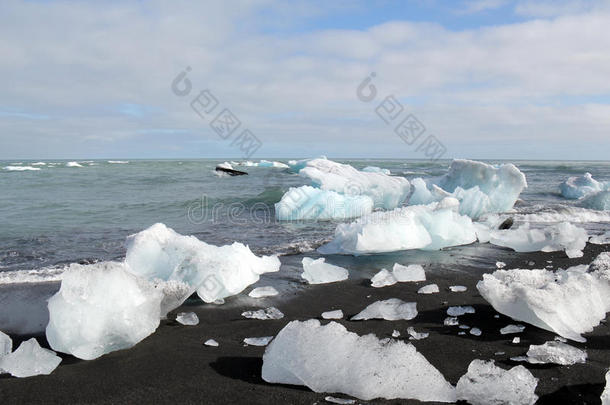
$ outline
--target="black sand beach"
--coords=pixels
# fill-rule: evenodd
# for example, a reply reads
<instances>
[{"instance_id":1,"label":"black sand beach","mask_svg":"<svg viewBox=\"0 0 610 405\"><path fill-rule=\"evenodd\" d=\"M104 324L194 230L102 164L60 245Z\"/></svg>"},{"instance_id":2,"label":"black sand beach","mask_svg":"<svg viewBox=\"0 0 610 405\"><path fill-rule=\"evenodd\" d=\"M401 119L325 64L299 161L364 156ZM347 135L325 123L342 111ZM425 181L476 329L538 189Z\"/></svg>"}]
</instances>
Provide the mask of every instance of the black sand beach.
<instances>
[{"instance_id":1,"label":"black sand beach","mask_svg":"<svg viewBox=\"0 0 610 405\"><path fill-rule=\"evenodd\" d=\"M260 307L276 306L286 315L284 319L264 321L245 319L239 314L252 306L227 305L223 306L202 305L189 301L179 311L195 311L201 320L198 326L184 326L174 322L175 313L170 314L155 333L133 348L108 354L94 361L82 361L67 355L62 355L63 361L51 375L19 379L4 375L0 377L0 397L3 404L48 403L110 404L125 403L192 403L305 404L324 403L325 394L314 393L305 387L274 385L264 382L261 377L263 347L244 347L243 338L274 335L290 321L319 318L322 312L341 308L348 318L376 300L395 298L417 302L419 315L411 321L338 321L359 335L372 333L381 338L389 337L394 329L401 332L401 339L408 338L407 327L414 326L417 332L430 332L428 339L411 342L454 385L465 372L472 359L494 359L500 367L509 368L517 364L510 357L524 355L530 344L541 344L554 338L554 334L526 324L526 330L518 335L500 335L499 329L514 321L502 315L495 319L496 312L478 293L475 286L484 273L493 272L493 268L465 267L458 272L428 275L428 281L419 283L403 283L383 288L372 288L369 281L361 278L338 283L306 287L288 297L282 296L260 300ZM540 404L596 404L604 387L604 375L610 364L610 325L603 323L589 334L585 344L569 343L588 351L587 363L571 366L525 365L539 381L536 391ZM545 263L551 259L554 269L590 262L607 247L589 244L582 259L567 259L564 252L520 254L507 253L512 259L506 260L507 268L538 268L544 266L527 266L527 262ZM459 323L482 329L482 336L458 335L462 328L443 325L447 307L453 305L473 305L477 313L462 316ZM416 294L419 287L429 283L437 283L441 293L429 295ZM469 289L461 294L448 291L449 285L464 285ZM375 400L366 403L420 403L406 400ZM202 343L210 338L218 340L220 347L207 347ZM521 336L520 344L510 343L514 336Z\"/></svg>"}]
</instances>

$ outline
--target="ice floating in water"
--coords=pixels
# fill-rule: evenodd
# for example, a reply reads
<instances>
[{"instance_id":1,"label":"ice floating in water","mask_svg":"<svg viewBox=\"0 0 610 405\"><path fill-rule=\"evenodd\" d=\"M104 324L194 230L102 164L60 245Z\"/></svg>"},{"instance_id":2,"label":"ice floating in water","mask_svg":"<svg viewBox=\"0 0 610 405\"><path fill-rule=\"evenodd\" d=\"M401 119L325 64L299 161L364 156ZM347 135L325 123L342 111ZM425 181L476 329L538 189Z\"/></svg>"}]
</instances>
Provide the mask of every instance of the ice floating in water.
<instances>
[{"instance_id":1,"label":"ice floating in water","mask_svg":"<svg viewBox=\"0 0 610 405\"><path fill-rule=\"evenodd\" d=\"M467 287L465 286L461 286L457 285L455 286L450 286L449 288L451 292L463 292L467 291Z\"/></svg>"},{"instance_id":2,"label":"ice floating in water","mask_svg":"<svg viewBox=\"0 0 610 405\"><path fill-rule=\"evenodd\" d=\"M409 320L415 318L417 315L416 302L410 302L408 303L396 298L392 298L382 301L377 301L371 304L358 314L351 318L352 321L358 320L381 319L392 321L401 320Z\"/></svg>"},{"instance_id":3,"label":"ice floating in water","mask_svg":"<svg viewBox=\"0 0 610 405\"><path fill-rule=\"evenodd\" d=\"M581 201L580 205L586 208L603 211L610 210L610 191L602 191L587 196Z\"/></svg>"},{"instance_id":4,"label":"ice floating in water","mask_svg":"<svg viewBox=\"0 0 610 405\"><path fill-rule=\"evenodd\" d=\"M518 252L530 252L537 251L550 252L554 251L565 250L568 257L573 258L578 257L582 257L584 248L588 239L588 234L586 230L566 222L539 229L531 228L529 222L516 229L496 230L491 232L490 243L500 246L508 247Z\"/></svg>"},{"instance_id":5,"label":"ice floating in water","mask_svg":"<svg viewBox=\"0 0 610 405\"><path fill-rule=\"evenodd\" d=\"M386 212L375 212L360 218L354 222L350 223L339 224L335 231L334 240L318 249L323 254L341 253L346 254L358 254L381 253L412 249L437 250L445 247L469 244L477 240L475 227L470 218L457 213L458 201L452 198L447 198L438 203L433 203L426 206L412 206L400 208Z\"/></svg>"},{"instance_id":6,"label":"ice floating in water","mask_svg":"<svg viewBox=\"0 0 610 405\"><path fill-rule=\"evenodd\" d=\"M126 262L130 272L151 280L157 279L183 282L190 287L183 296L184 301L195 291L204 302L210 303L239 293L259 280L260 275L267 272L277 272L280 267L280 260L274 256L256 257L247 246L236 242L230 245L220 247L208 244L192 236L183 236L159 223L143 231L128 238Z\"/></svg>"},{"instance_id":7,"label":"ice floating in water","mask_svg":"<svg viewBox=\"0 0 610 405\"><path fill-rule=\"evenodd\" d=\"M375 208L394 209L404 202L410 191L410 185L408 180L402 177L396 177L376 172L361 172L349 165L337 163L326 159L315 159L307 162L307 166L299 171L299 175L310 178L315 186L323 190L331 191L350 196L367 196L371 198Z\"/></svg>"},{"instance_id":8,"label":"ice floating in water","mask_svg":"<svg viewBox=\"0 0 610 405\"><path fill-rule=\"evenodd\" d=\"M1 331L0 332L0 358L12 352L12 339L6 334Z\"/></svg>"},{"instance_id":9,"label":"ice floating in water","mask_svg":"<svg viewBox=\"0 0 610 405\"><path fill-rule=\"evenodd\" d=\"M294 321L285 326L268 347L263 357L262 377L266 382L296 385L304 385L316 392L341 393L353 396L362 400L371 400L375 398L398 399L415 399L423 401L455 402L455 391L438 370L431 365L411 344L394 340L379 340L373 335L359 336L346 330L344 326L334 322L322 326L318 320L310 320L305 322Z\"/></svg>"},{"instance_id":10,"label":"ice floating in water","mask_svg":"<svg viewBox=\"0 0 610 405\"><path fill-rule=\"evenodd\" d=\"M556 333L560 336L580 342L587 341L580 334L592 331L605 317L606 312L610 311L610 267L604 267L604 257L602 253L591 266L592 272L587 273L580 267L557 271L520 269L496 271L492 274L485 274L477 286L480 293L497 311L510 317Z\"/></svg>"},{"instance_id":11,"label":"ice floating in water","mask_svg":"<svg viewBox=\"0 0 610 405\"><path fill-rule=\"evenodd\" d=\"M606 385L604 390L600 397L602 404L603 405L610 405L610 369L606 374L605 378L606 380Z\"/></svg>"},{"instance_id":12,"label":"ice floating in water","mask_svg":"<svg viewBox=\"0 0 610 405\"><path fill-rule=\"evenodd\" d=\"M519 344L520 342L520 337L514 337L512 341L513 344Z\"/></svg>"},{"instance_id":13,"label":"ice floating in water","mask_svg":"<svg viewBox=\"0 0 610 405\"><path fill-rule=\"evenodd\" d=\"M39 375L48 375L61 363L62 359L50 350L40 347L36 339L32 338L22 343L13 353L0 357L0 370L20 378L29 377Z\"/></svg>"},{"instance_id":14,"label":"ice floating in water","mask_svg":"<svg viewBox=\"0 0 610 405\"><path fill-rule=\"evenodd\" d=\"M471 328L469 332L473 335L476 336L481 336L482 332L480 329L475 327L476 328Z\"/></svg>"},{"instance_id":15,"label":"ice floating in water","mask_svg":"<svg viewBox=\"0 0 610 405\"><path fill-rule=\"evenodd\" d=\"M128 272L124 263L114 262L103 262L87 266L72 264L64 274L60 289L48 302L49 322L46 329L46 336L51 348L57 351L71 354L80 359L91 360L113 351L130 348L154 332L160 323L161 305L164 294L151 283Z\"/></svg>"},{"instance_id":16,"label":"ice floating in water","mask_svg":"<svg viewBox=\"0 0 610 405\"><path fill-rule=\"evenodd\" d=\"M475 309L471 306L452 306L447 309L447 315L455 317L457 316L461 316L465 314L470 314L475 313Z\"/></svg>"},{"instance_id":17,"label":"ice floating in water","mask_svg":"<svg viewBox=\"0 0 610 405\"><path fill-rule=\"evenodd\" d=\"M523 332L525 328L526 327L522 325L518 325L510 324L500 329L500 332L502 335L507 334L514 334Z\"/></svg>"},{"instance_id":18,"label":"ice floating in water","mask_svg":"<svg viewBox=\"0 0 610 405\"><path fill-rule=\"evenodd\" d=\"M456 387L457 399L466 401L470 404L475 405L501 404L520 405L530 405L535 403L538 398L535 391L538 381L524 366L517 366L507 370L497 367L493 361L486 362L482 360L475 359L469 365L468 372L459 379Z\"/></svg>"},{"instance_id":19,"label":"ice floating in water","mask_svg":"<svg viewBox=\"0 0 610 405\"><path fill-rule=\"evenodd\" d=\"M342 219L356 218L369 213L373 211L373 201L369 196L363 195L347 195L332 191L324 190L308 186L292 187L284 194L279 202L275 204L275 215L278 220L296 221L301 220L319 220Z\"/></svg>"},{"instance_id":20,"label":"ice floating in water","mask_svg":"<svg viewBox=\"0 0 610 405\"><path fill-rule=\"evenodd\" d=\"M381 173L386 175L390 175L391 174L390 170L381 168L374 166L367 166L361 170L362 172Z\"/></svg>"},{"instance_id":21,"label":"ice floating in water","mask_svg":"<svg viewBox=\"0 0 610 405\"><path fill-rule=\"evenodd\" d=\"M409 201L409 205L422 204L428 204L434 201L439 201L446 197L454 197L460 201L459 212L472 218L478 218L485 214L504 212L512 209L520 194L527 185L525 175L516 167L512 164L504 164L497 167L480 162L468 160L454 160L447 173L434 184L427 185L423 179L416 179L412 181L414 191Z\"/></svg>"},{"instance_id":22,"label":"ice floating in water","mask_svg":"<svg viewBox=\"0 0 610 405\"><path fill-rule=\"evenodd\" d=\"M216 340L212 339L208 339L208 340L204 342L204 345L212 347L218 347L219 345L219 344Z\"/></svg>"},{"instance_id":23,"label":"ice floating in water","mask_svg":"<svg viewBox=\"0 0 610 405\"><path fill-rule=\"evenodd\" d=\"M199 319L197 315L193 312L187 312L189 313L182 312L177 314L176 321L181 324L184 325L190 326L194 326L199 324Z\"/></svg>"},{"instance_id":24,"label":"ice floating in water","mask_svg":"<svg viewBox=\"0 0 610 405\"><path fill-rule=\"evenodd\" d=\"M595 244L610 244L610 231L608 231L601 235L592 236L589 240L590 243Z\"/></svg>"},{"instance_id":25,"label":"ice floating in water","mask_svg":"<svg viewBox=\"0 0 610 405\"><path fill-rule=\"evenodd\" d=\"M552 363L562 365L572 365L578 363L585 363L587 358L587 352L561 342L549 341L541 345L530 345L527 355L528 362L535 364L548 363Z\"/></svg>"},{"instance_id":26,"label":"ice floating in water","mask_svg":"<svg viewBox=\"0 0 610 405\"><path fill-rule=\"evenodd\" d=\"M320 258L315 260L305 257L302 261L304 271L301 276L304 279L310 284L320 284L336 282L346 280L349 274L347 270L341 267L325 263L325 258Z\"/></svg>"},{"instance_id":27,"label":"ice floating in water","mask_svg":"<svg viewBox=\"0 0 610 405\"><path fill-rule=\"evenodd\" d=\"M590 173L586 173L582 176L578 177L571 177L560 185L560 190L563 197L570 199L578 199L587 195L607 189L607 185L594 179Z\"/></svg>"},{"instance_id":28,"label":"ice floating in water","mask_svg":"<svg viewBox=\"0 0 610 405\"><path fill-rule=\"evenodd\" d=\"M281 311L274 307L269 307L269 308L252 311L246 311L242 313L243 317L251 319L268 320L272 319L273 320L281 319L285 316Z\"/></svg>"},{"instance_id":29,"label":"ice floating in water","mask_svg":"<svg viewBox=\"0 0 610 405\"><path fill-rule=\"evenodd\" d=\"M274 287L270 286L267 286L263 287L258 287L252 290L248 295L253 298L263 298L268 297L275 296L279 294L277 290Z\"/></svg>"},{"instance_id":30,"label":"ice floating in water","mask_svg":"<svg viewBox=\"0 0 610 405\"><path fill-rule=\"evenodd\" d=\"M430 284L420 288L418 291L419 294L430 294L439 293L439 289L438 285L434 284Z\"/></svg>"},{"instance_id":31,"label":"ice floating in water","mask_svg":"<svg viewBox=\"0 0 610 405\"><path fill-rule=\"evenodd\" d=\"M371 280L371 286L377 288L394 285L397 281L394 275L386 269L383 269L377 273Z\"/></svg>"},{"instance_id":32,"label":"ice floating in water","mask_svg":"<svg viewBox=\"0 0 610 405\"><path fill-rule=\"evenodd\" d=\"M425 271L421 265L415 264L410 265L406 266L396 263L394 263L392 275L400 282L417 282L426 280Z\"/></svg>"},{"instance_id":33,"label":"ice floating in water","mask_svg":"<svg viewBox=\"0 0 610 405\"><path fill-rule=\"evenodd\" d=\"M267 336L269 337L256 337L244 338L243 342L247 345L254 346L258 346L260 347L267 346L271 340L275 337L271 336Z\"/></svg>"},{"instance_id":34,"label":"ice floating in water","mask_svg":"<svg viewBox=\"0 0 610 405\"><path fill-rule=\"evenodd\" d=\"M421 340L427 338L429 335L429 333L423 332L416 332L414 328L412 327L408 327L407 330L407 332L410 336L410 340Z\"/></svg>"},{"instance_id":35,"label":"ice floating in water","mask_svg":"<svg viewBox=\"0 0 610 405\"><path fill-rule=\"evenodd\" d=\"M446 319L445 317L444 324L446 326L455 326L459 325L459 319L456 317L447 317Z\"/></svg>"},{"instance_id":36,"label":"ice floating in water","mask_svg":"<svg viewBox=\"0 0 610 405\"><path fill-rule=\"evenodd\" d=\"M342 319L344 316L344 314L342 310L334 310L332 311L323 312L322 314L322 318L325 319Z\"/></svg>"}]
</instances>

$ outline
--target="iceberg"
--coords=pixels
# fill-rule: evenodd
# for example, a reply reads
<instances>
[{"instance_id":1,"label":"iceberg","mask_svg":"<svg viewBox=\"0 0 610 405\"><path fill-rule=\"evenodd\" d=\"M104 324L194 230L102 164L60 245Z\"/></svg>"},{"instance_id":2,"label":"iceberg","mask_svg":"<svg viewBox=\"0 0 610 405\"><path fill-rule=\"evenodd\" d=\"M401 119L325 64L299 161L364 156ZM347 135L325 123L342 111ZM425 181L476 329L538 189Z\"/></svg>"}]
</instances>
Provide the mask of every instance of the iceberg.
<instances>
[{"instance_id":1,"label":"iceberg","mask_svg":"<svg viewBox=\"0 0 610 405\"><path fill-rule=\"evenodd\" d=\"M482 281L478 281L477 288L481 294L493 307L497 311L512 318L553 332L565 338L580 342L587 340L580 335L591 331L605 318L606 312L610 311L610 261L602 253L590 266L591 272L585 272L580 266L555 272L544 270L516 269L510 270L498 270L491 274L485 274Z\"/></svg>"},{"instance_id":2,"label":"iceberg","mask_svg":"<svg viewBox=\"0 0 610 405\"><path fill-rule=\"evenodd\" d=\"M259 280L262 273L279 271L281 261L275 256L266 256L258 257L246 246L238 242L220 247L208 244L192 236L182 236L163 224L158 223L143 231L128 238L126 259L127 269L134 274L150 280L178 281L189 286L183 297L182 302L196 291L199 297L207 304L239 293Z\"/></svg>"},{"instance_id":3,"label":"iceberg","mask_svg":"<svg viewBox=\"0 0 610 405\"><path fill-rule=\"evenodd\" d=\"M275 204L275 215L277 220L293 221L304 220L323 220L356 218L373 211L373 201L369 196L363 195L346 195L309 186L304 186L296 188L291 188L284 194L279 202Z\"/></svg>"},{"instance_id":4,"label":"iceberg","mask_svg":"<svg viewBox=\"0 0 610 405\"><path fill-rule=\"evenodd\" d=\"M321 315L323 319L343 319L344 315L343 311L341 310L334 310L332 311L327 311L322 313Z\"/></svg>"},{"instance_id":5,"label":"iceberg","mask_svg":"<svg viewBox=\"0 0 610 405\"><path fill-rule=\"evenodd\" d=\"M336 282L346 280L348 277L348 270L341 267L325 263L325 258L320 258L315 260L305 257L302 261L303 268L304 270L301 276L304 279L310 284L322 284Z\"/></svg>"},{"instance_id":6,"label":"iceberg","mask_svg":"<svg viewBox=\"0 0 610 405\"><path fill-rule=\"evenodd\" d=\"M398 282L417 282L426 280L425 271L423 267L418 264L414 264L406 266L396 263L395 262L392 273Z\"/></svg>"},{"instance_id":7,"label":"iceberg","mask_svg":"<svg viewBox=\"0 0 610 405\"><path fill-rule=\"evenodd\" d=\"M266 286L264 287L258 287L253 289L248 295L253 298L263 298L275 296L279 294L277 290L274 287L270 286Z\"/></svg>"},{"instance_id":8,"label":"iceberg","mask_svg":"<svg viewBox=\"0 0 610 405\"><path fill-rule=\"evenodd\" d=\"M543 364L550 363L562 365L572 365L578 363L585 363L587 358L586 352L562 342L552 341L548 341L541 345L530 345L527 355L527 362L534 364Z\"/></svg>"},{"instance_id":9,"label":"iceberg","mask_svg":"<svg viewBox=\"0 0 610 405\"><path fill-rule=\"evenodd\" d=\"M276 320L281 319L285 316L280 310L274 307L268 307L270 308L256 310L252 311L246 311L241 314L244 317L249 319L268 320Z\"/></svg>"},{"instance_id":10,"label":"iceberg","mask_svg":"<svg viewBox=\"0 0 610 405\"><path fill-rule=\"evenodd\" d=\"M389 339L380 340L373 335L358 336L334 321L323 327L316 319L303 322L293 321L283 328L267 348L263 357L262 378L270 383L305 385L315 392L342 393L364 400L371 400L376 398L397 399L416 399L422 401L455 402L455 390L442 374L421 355L412 344Z\"/></svg>"},{"instance_id":11,"label":"iceberg","mask_svg":"<svg viewBox=\"0 0 610 405\"><path fill-rule=\"evenodd\" d=\"M183 325L190 326L194 326L199 324L199 319L197 315L193 312L187 312L189 313L181 312L177 314L176 321L181 324Z\"/></svg>"},{"instance_id":12,"label":"iceberg","mask_svg":"<svg viewBox=\"0 0 610 405\"><path fill-rule=\"evenodd\" d=\"M496 366L493 360L486 362L482 360L476 359L470 363L467 373L460 378L456 386L457 399L466 401L470 404L475 405L501 404L522 405L533 405L538 398L535 392L538 381L524 366L515 366L509 370L505 370Z\"/></svg>"},{"instance_id":13,"label":"iceberg","mask_svg":"<svg viewBox=\"0 0 610 405\"><path fill-rule=\"evenodd\" d=\"M52 351L41 347L35 338L31 338L23 343L12 353L0 357L0 373L3 371L10 374L15 377L24 378L39 375L47 375L54 371L61 362L63 360Z\"/></svg>"},{"instance_id":14,"label":"iceberg","mask_svg":"<svg viewBox=\"0 0 610 405\"><path fill-rule=\"evenodd\" d=\"M409 206L385 212L376 212L362 217L351 223L339 224L335 230L334 237L332 241L317 250L323 254L339 253L344 254L363 254L382 253L413 249L438 250L445 247L470 244L477 240L476 231L471 219L457 213L458 201L452 198L447 198L441 201L424 206Z\"/></svg>"},{"instance_id":15,"label":"iceberg","mask_svg":"<svg viewBox=\"0 0 610 405\"><path fill-rule=\"evenodd\" d=\"M569 199L579 199L587 195L605 190L609 187L605 183L599 182L593 178L591 174L587 172L583 176L577 177L571 177L562 183L560 185L560 191L563 197Z\"/></svg>"},{"instance_id":16,"label":"iceberg","mask_svg":"<svg viewBox=\"0 0 610 405\"><path fill-rule=\"evenodd\" d=\"M155 285L128 272L124 263L114 262L104 262L92 265L72 264L64 274L60 289L48 302L49 320L46 330L46 337L52 349L61 352L71 354L80 359L91 360L113 351L130 348L154 332L160 323L163 294Z\"/></svg>"},{"instance_id":17,"label":"iceberg","mask_svg":"<svg viewBox=\"0 0 610 405\"><path fill-rule=\"evenodd\" d=\"M580 205L585 208L602 211L610 210L610 191L599 191L601 192L594 193L587 196L580 202Z\"/></svg>"},{"instance_id":18,"label":"iceberg","mask_svg":"<svg viewBox=\"0 0 610 405\"><path fill-rule=\"evenodd\" d=\"M299 171L299 175L311 179L314 186L323 190L331 191L350 196L367 196L371 198L375 208L386 209L394 209L404 202L410 191L410 185L408 180L402 177L396 177L377 172L366 172L360 171L349 165L337 163L326 159L314 159L307 162L306 166Z\"/></svg>"},{"instance_id":19,"label":"iceberg","mask_svg":"<svg viewBox=\"0 0 610 405\"><path fill-rule=\"evenodd\" d=\"M408 303L396 298L392 298L381 301L377 301L369 305L362 311L350 319L351 321L377 319L382 319L390 321L405 320L410 320L416 317L418 313L415 302L408 302Z\"/></svg>"},{"instance_id":20,"label":"iceberg","mask_svg":"<svg viewBox=\"0 0 610 405\"><path fill-rule=\"evenodd\" d=\"M439 201L447 197L453 197L459 200L459 213L475 219L487 214L505 212L512 209L520 194L527 185L526 177L514 164L491 165L481 162L457 159L453 161L447 173L429 184L420 178L412 180L413 192L409 200L409 205L415 205L428 204L435 201Z\"/></svg>"},{"instance_id":21,"label":"iceberg","mask_svg":"<svg viewBox=\"0 0 610 405\"><path fill-rule=\"evenodd\" d=\"M491 232L490 243L496 245L510 248L518 252L528 252L539 251L548 252L564 250L569 258L582 257L584 248L589 237L586 230L567 222L563 222L540 229L536 228L531 228L529 222L516 229L496 230Z\"/></svg>"},{"instance_id":22,"label":"iceberg","mask_svg":"<svg viewBox=\"0 0 610 405\"><path fill-rule=\"evenodd\" d=\"M386 269L383 269L376 274L374 276L371 280L371 286L375 288L379 288L393 285L397 283L397 281L394 275Z\"/></svg>"}]
</instances>

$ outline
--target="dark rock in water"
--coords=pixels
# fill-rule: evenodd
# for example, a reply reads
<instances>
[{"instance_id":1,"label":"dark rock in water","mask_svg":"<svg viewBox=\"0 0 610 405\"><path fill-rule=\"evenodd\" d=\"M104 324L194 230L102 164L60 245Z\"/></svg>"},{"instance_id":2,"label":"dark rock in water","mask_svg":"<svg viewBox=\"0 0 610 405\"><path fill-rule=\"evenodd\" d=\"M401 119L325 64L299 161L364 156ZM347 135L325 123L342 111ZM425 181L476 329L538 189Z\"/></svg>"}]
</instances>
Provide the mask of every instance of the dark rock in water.
<instances>
[{"instance_id":1,"label":"dark rock in water","mask_svg":"<svg viewBox=\"0 0 610 405\"><path fill-rule=\"evenodd\" d=\"M513 226L514 222L514 219L511 217L509 217L499 225L498 229L502 230L509 229Z\"/></svg>"},{"instance_id":2,"label":"dark rock in water","mask_svg":"<svg viewBox=\"0 0 610 405\"><path fill-rule=\"evenodd\" d=\"M247 175L249 173L241 171L232 169L230 169L216 166L215 170L218 171L227 173L232 176Z\"/></svg>"}]
</instances>

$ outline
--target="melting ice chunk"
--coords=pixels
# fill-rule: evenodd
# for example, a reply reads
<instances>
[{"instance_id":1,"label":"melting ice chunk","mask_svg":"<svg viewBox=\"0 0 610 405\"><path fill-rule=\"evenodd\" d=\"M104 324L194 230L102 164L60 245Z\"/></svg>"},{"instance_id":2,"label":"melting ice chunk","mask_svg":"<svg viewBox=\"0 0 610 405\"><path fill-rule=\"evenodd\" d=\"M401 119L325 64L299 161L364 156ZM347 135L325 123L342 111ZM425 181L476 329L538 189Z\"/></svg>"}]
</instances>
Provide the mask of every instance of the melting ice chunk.
<instances>
[{"instance_id":1,"label":"melting ice chunk","mask_svg":"<svg viewBox=\"0 0 610 405\"><path fill-rule=\"evenodd\" d=\"M393 338L397 338L401 336L399 335L401 335L399 331L395 330L394 329L391 335Z\"/></svg>"},{"instance_id":2,"label":"melting ice chunk","mask_svg":"<svg viewBox=\"0 0 610 405\"><path fill-rule=\"evenodd\" d=\"M269 307L269 308L252 311L246 311L242 313L243 317L251 319L268 320L274 320L281 319L285 316L281 311L274 307Z\"/></svg>"},{"instance_id":3,"label":"melting ice chunk","mask_svg":"<svg viewBox=\"0 0 610 405\"><path fill-rule=\"evenodd\" d=\"M498 269L502 269L502 268L506 267L506 263L499 261L497 263L496 261L496 266Z\"/></svg>"},{"instance_id":4,"label":"melting ice chunk","mask_svg":"<svg viewBox=\"0 0 610 405\"><path fill-rule=\"evenodd\" d=\"M602 245L600 244L610 244L610 231L608 231L603 234L590 237L589 243L596 244Z\"/></svg>"},{"instance_id":5,"label":"melting ice chunk","mask_svg":"<svg viewBox=\"0 0 610 405\"><path fill-rule=\"evenodd\" d=\"M578 177L570 177L560 185L560 190L563 197L570 199L578 199L587 195L601 191L607 188L610 184L608 186L594 179L590 173L586 173L582 176Z\"/></svg>"},{"instance_id":6,"label":"melting ice chunk","mask_svg":"<svg viewBox=\"0 0 610 405\"><path fill-rule=\"evenodd\" d=\"M183 325L192 326L199 324L199 319L197 315L193 312L187 312L189 313L182 312L177 314L176 321L181 324Z\"/></svg>"},{"instance_id":7,"label":"melting ice chunk","mask_svg":"<svg viewBox=\"0 0 610 405\"><path fill-rule=\"evenodd\" d=\"M505 370L496 366L493 361L486 362L476 359L470 363L467 373L459 379L456 387L457 399L464 400L473 405L503 404L520 405L530 405L535 403L538 398L535 391L538 381L524 366L516 366L509 370Z\"/></svg>"},{"instance_id":8,"label":"melting ice chunk","mask_svg":"<svg viewBox=\"0 0 610 405\"><path fill-rule=\"evenodd\" d=\"M456 317L447 317L446 319L445 317L444 324L446 326L455 326L459 325L459 319Z\"/></svg>"},{"instance_id":9,"label":"melting ice chunk","mask_svg":"<svg viewBox=\"0 0 610 405\"><path fill-rule=\"evenodd\" d=\"M419 294L430 294L439 293L439 288L437 284L430 284L420 288L418 291Z\"/></svg>"},{"instance_id":10,"label":"melting ice chunk","mask_svg":"<svg viewBox=\"0 0 610 405\"><path fill-rule=\"evenodd\" d=\"M12 349L12 339L7 335L1 331L0 332L0 357L11 353Z\"/></svg>"},{"instance_id":11,"label":"melting ice chunk","mask_svg":"<svg viewBox=\"0 0 610 405\"><path fill-rule=\"evenodd\" d=\"M587 196L580 202L580 206L594 210L606 211L610 209L610 190L606 190L591 194Z\"/></svg>"},{"instance_id":12,"label":"melting ice chunk","mask_svg":"<svg viewBox=\"0 0 610 405\"><path fill-rule=\"evenodd\" d=\"M414 328L413 327L409 327L408 326L407 331L410 336L410 340L419 340L427 338L429 335L429 333L423 332L416 332Z\"/></svg>"},{"instance_id":13,"label":"melting ice chunk","mask_svg":"<svg viewBox=\"0 0 610 405\"><path fill-rule=\"evenodd\" d=\"M219 345L219 344L216 340L212 339L209 339L204 342L204 345L212 347L218 347Z\"/></svg>"},{"instance_id":14,"label":"melting ice chunk","mask_svg":"<svg viewBox=\"0 0 610 405\"><path fill-rule=\"evenodd\" d=\"M602 405L610 405L610 369L606 374L605 378L606 380L606 385L600 399L601 399Z\"/></svg>"},{"instance_id":15,"label":"melting ice chunk","mask_svg":"<svg viewBox=\"0 0 610 405\"><path fill-rule=\"evenodd\" d=\"M342 404L348 405L353 404L357 403L356 402L355 400L351 399L338 398L330 396L326 396L325 399L325 401L329 403Z\"/></svg>"},{"instance_id":16,"label":"melting ice chunk","mask_svg":"<svg viewBox=\"0 0 610 405\"><path fill-rule=\"evenodd\" d=\"M447 309L447 315L454 317L461 316L465 314L470 314L475 313L475 309L471 306L452 306Z\"/></svg>"},{"instance_id":17,"label":"melting ice chunk","mask_svg":"<svg viewBox=\"0 0 610 405\"><path fill-rule=\"evenodd\" d=\"M334 310L332 311L323 312L322 314L322 318L325 319L342 319L344 316L344 314L342 310Z\"/></svg>"},{"instance_id":18,"label":"melting ice chunk","mask_svg":"<svg viewBox=\"0 0 610 405\"><path fill-rule=\"evenodd\" d=\"M252 290L248 295L253 298L261 298L275 296L279 294L277 290L274 287L270 286L266 286L264 287L258 287Z\"/></svg>"},{"instance_id":19,"label":"melting ice chunk","mask_svg":"<svg viewBox=\"0 0 610 405\"><path fill-rule=\"evenodd\" d=\"M383 269L376 274L375 274L371 280L371 286L377 288L393 285L397 283L395 276L386 269Z\"/></svg>"},{"instance_id":20,"label":"melting ice chunk","mask_svg":"<svg viewBox=\"0 0 610 405\"><path fill-rule=\"evenodd\" d=\"M270 336L266 337L255 337L245 338L243 341L246 345L257 346L263 347L268 345L274 337L273 336Z\"/></svg>"},{"instance_id":21,"label":"melting ice chunk","mask_svg":"<svg viewBox=\"0 0 610 405\"><path fill-rule=\"evenodd\" d=\"M520 342L520 337L514 337L512 341L513 344L519 344Z\"/></svg>"},{"instance_id":22,"label":"melting ice chunk","mask_svg":"<svg viewBox=\"0 0 610 405\"><path fill-rule=\"evenodd\" d=\"M392 298L384 301L377 301L371 304L358 314L351 318L352 321L358 320L381 319L392 321L401 320L409 320L415 318L417 315L416 302L408 302L408 303L396 298Z\"/></svg>"},{"instance_id":23,"label":"melting ice chunk","mask_svg":"<svg viewBox=\"0 0 610 405\"><path fill-rule=\"evenodd\" d=\"M455 285L457 286L450 286L449 288L451 292L463 292L467 291L467 287L463 286Z\"/></svg>"},{"instance_id":24,"label":"melting ice chunk","mask_svg":"<svg viewBox=\"0 0 610 405\"><path fill-rule=\"evenodd\" d=\"M325 263L325 258L321 258L314 260L310 258L306 257L302 261L304 271L301 276L310 284L322 284L336 282L346 280L348 277L348 270L341 267Z\"/></svg>"},{"instance_id":25,"label":"melting ice chunk","mask_svg":"<svg viewBox=\"0 0 610 405\"><path fill-rule=\"evenodd\" d=\"M364 400L379 398L394 399L399 398L426 401L455 402L455 391L438 370L431 365L411 344L395 340L379 340L373 335L359 336L346 330L344 326L334 322L322 327L317 319L304 322L294 321L289 323L276 337L267 348L263 358L262 377L266 382L296 385L304 385L316 392L343 393Z\"/></svg>"},{"instance_id":26,"label":"melting ice chunk","mask_svg":"<svg viewBox=\"0 0 610 405\"><path fill-rule=\"evenodd\" d=\"M522 325L518 325L510 324L500 329L500 333L503 335L505 334L509 334L522 333L525 328L526 327Z\"/></svg>"},{"instance_id":27,"label":"melting ice chunk","mask_svg":"<svg viewBox=\"0 0 610 405\"><path fill-rule=\"evenodd\" d=\"M476 336L481 336L482 332L480 329L475 327L476 328L471 328L469 332L473 335Z\"/></svg>"},{"instance_id":28,"label":"melting ice chunk","mask_svg":"<svg viewBox=\"0 0 610 405\"><path fill-rule=\"evenodd\" d=\"M426 280L425 271L423 267L418 264L414 264L406 266L396 263L395 263L393 267L393 274L397 281L402 282L417 282Z\"/></svg>"},{"instance_id":29,"label":"melting ice chunk","mask_svg":"<svg viewBox=\"0 0 610 405\"><path fill-rule=\"evenodd\" d=\"M34 337L20 344L17 350L0 358L0 369L16 377L29 377L39 375L49 375L63 360L52 351L44 348L41 348Z\"/></svg>"},{"instance_id":30,"label":"melting ice chunk","mask_svg":"<svg viewBox=\"0 0 610 405\"><path fill-rule=\"evenodd\" d=\"M578 363L585 363L587 358L586 352L584 351L564 343L553 341L549 341L541 345L530 345L529 349L527 353L528 361L535 364L542 363L551 363L563 365L572 365Z\"/></svg>"}]
</instances>

